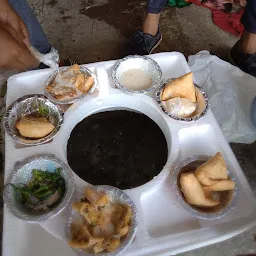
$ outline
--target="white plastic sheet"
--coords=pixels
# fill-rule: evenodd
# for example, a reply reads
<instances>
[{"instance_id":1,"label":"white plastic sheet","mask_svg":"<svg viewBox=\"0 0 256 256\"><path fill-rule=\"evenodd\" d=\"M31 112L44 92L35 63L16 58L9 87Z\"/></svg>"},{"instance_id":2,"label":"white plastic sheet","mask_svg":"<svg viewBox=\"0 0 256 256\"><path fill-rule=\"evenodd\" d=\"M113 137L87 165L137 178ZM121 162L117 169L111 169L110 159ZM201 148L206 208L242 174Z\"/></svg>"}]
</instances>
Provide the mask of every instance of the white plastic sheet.
<instances>
[{"instance_id":1,"label":"white plastic sheet","mask_svg":"<svg viewBox=\"0 0 256 256\"><path fill-rule=\"evenodd\" d=\"M210 107L217 121L221 128L224 135L228 142L246 143L248 144L254 142L256 139L256 129L252 124L250 118L250 112L252 100L256 95L256 79L252 76L245 73L238 68L212 55L207 51L202 51L194 55L189 57L189 61L188 63L191 69L194 73L194 82L205 90L209 97Z\"/></svg>"}]
</instances>

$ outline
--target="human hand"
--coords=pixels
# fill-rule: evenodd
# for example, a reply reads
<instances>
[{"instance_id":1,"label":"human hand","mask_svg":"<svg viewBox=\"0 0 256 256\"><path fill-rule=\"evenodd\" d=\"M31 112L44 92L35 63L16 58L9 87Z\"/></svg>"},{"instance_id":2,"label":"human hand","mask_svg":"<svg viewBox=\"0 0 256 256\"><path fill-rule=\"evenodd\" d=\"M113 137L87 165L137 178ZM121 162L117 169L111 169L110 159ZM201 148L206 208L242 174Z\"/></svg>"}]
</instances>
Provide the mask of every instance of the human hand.
<instances>
[{"instance_id":1,"label":"human hand","mask_svg":"<svg viewBox=\"0 0 256 256\"><path fill-rule=\"evenodd\" d=\"M9 3L8 0L0 0L0 21L5 24L9 25L12 29L16 31L17 34L28 47L30 45L29 40L28 32L26 27L22 19L12 7Z\"/></svg>"},{"instance_id":2,"label":"human hand","mask_svg":"<svg viewBox=\"0 0 256 256\"><path fill-rule=\"evenodd\" d=\"M4 69L22 71L37 67L39 63L31 53L28 47L25 43L21 34L19 33L9 25L0 21L0 68Z\"/></svg>"}]
</instances>

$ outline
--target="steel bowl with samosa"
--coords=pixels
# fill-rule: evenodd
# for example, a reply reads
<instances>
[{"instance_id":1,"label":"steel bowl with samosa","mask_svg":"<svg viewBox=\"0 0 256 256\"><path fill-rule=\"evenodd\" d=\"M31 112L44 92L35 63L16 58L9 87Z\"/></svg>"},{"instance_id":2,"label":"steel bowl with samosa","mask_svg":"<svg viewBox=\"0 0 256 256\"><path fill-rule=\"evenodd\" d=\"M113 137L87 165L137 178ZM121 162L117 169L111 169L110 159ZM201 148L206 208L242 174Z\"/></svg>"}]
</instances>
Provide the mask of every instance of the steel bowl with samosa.
<instances>
[{"instance_id":1,"label":"steel bowl with samosa","mask_svg":"<svg viewBox=\"0 0 256 256\"><path fill-rule=\"evenodd\" d=\"M187 211L198 218L207 219L218 219L228 214L236 207L239 194L239 189L236 178L233 172L228 167L225 171L228 175L222 179L213 179L213 176L207 179L205 178L198 180L198 171L202 170L199 168L203 165L203 170L208 170L204 168L204 165L216 157L218 153L213 157L199 155L188 158L175 166L172 179L172 187L175 192L177 199ZM202 182L207 183L208 185L204 185ZM208 184L210 179L211 185Z\"/></svg>"}]
</instances>

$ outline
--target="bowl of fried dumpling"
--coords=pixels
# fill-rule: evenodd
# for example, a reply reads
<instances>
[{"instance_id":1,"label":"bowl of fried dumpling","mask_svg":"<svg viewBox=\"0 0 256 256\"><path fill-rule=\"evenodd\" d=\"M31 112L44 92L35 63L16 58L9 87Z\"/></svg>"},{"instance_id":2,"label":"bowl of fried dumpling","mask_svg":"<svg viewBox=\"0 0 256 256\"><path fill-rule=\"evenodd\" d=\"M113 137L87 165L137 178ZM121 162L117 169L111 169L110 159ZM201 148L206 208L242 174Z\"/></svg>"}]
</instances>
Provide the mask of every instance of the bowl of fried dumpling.
<instances>
[{"instance_id":1,"label":"bowl of fried dumpling","mask_svg":"<svg viewBox=\"0 0 256 256\"><path fill-rule=\"evenodd\" d=\"M167 115L176 120L183 121L195 121L204 116L208 108L208 97L204 91L199 87L193 83L193 73L189 71L189 73L177 78L167 80L167 81L160 89L156 94L157 99L158 103L161 108Z\"/></svg>"},{"instance_id":2,"label":"bowl of fried dumpling","mask_svg":"<svg viewBox=\"0 0 256 256\"><path fill-rule=\"evenodd\" d=\"M97 86L97 80L95 74L90 70L77 64L75 64L69 67L62 67L57 71L56 71L46 80L45 85L45 93L48 98L52 101L59 104L71 104L78 100L82 99L87 96L93 93Z\"/></svg>"},{"instance_id":3,"label":"bowl of fried dumpling","mask_svg":"<svg viewBox=\"0 0 256 256\"><path fill-rule=\"evenodd\" d=\"M66 219L66 229L67 243L79 256L100 254L98 255L120 255L131 244L135 237L138 223L136 209L135 205L128 195L122 191L111 186L101 185L102 186L88 187L83 191L78 191L72 204L68 210L68 213Z\"/></svg>"},{"instance_id":4,"label":"bowl of fried dumpling","mask_svg":"<svg viewBox=\"0 0 256 256\"><path fill-rule=\"evenodd\" d=\"M31 94L22 97L18 99L9 106L4 117L4 123L5 131L18 143L25 145L37 145L45 143L53 139L59 130L63 122L64 118L64 113L62 109L58 106L51 102L45 95L39 94Z\"/></svg>"},{"instance_id":5,"label":"bowl of fried dumpling","mask_svg":"<svg viewBox=\"0 0 256 256\"><path fill-rule=\"evenodd\" d=\"M173 176L172 185L178 199L184 207L187 210L195 216L204 219L215 219L223 217L232 211L236 206L239 194L239 190L234 173L228 168L224 159L221 153L217 152L213 157L205 156L194 156L182 162L175 167Z\"/></svg>"}]
</instances>

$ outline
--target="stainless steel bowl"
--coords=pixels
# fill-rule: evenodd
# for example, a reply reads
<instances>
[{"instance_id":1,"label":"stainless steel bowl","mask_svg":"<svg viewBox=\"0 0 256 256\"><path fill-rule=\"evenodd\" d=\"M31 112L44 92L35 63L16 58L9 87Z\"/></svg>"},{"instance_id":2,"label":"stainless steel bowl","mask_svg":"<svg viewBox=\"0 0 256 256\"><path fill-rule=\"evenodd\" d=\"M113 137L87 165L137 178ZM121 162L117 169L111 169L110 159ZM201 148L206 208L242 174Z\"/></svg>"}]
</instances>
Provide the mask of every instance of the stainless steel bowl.
<instances>
[{"instance_id":1,"label":"stainless steel bowl","mask_svg":"<svg viewBox=\"0 0 256 256\"><path fill-rule=\"evenodd\" d=\"M110 197L111 201L126 204L130 206L132 211L132 215L130 229L128 233L121 243L117 250L111 253L104 252L97 255L104 256L116 256L121 254L127 249L134 239L137 231L138 221L138 217L135 204L132 200L126 193L119 189L111 186L105 185L98 185L100 186L91 187L97 191L102 192L106 194ZM72 209L72 205L69 206L68 212L66 216L66 237L68 241L72 238L71 227L72 222L77 220L77 212ZM84 191L75 191L72 200L73 202L77 202L84 198ZM73 249L78 256L91 256L96 254L83 251L84 250Z\"/></svg>"},{"instance_id":2,"label":"stainless steel bowl","mask_svg":"<svg viewBox=\"0 0 256 256\"><path fill-rule=\"evenodd\" d=\"M45 94L49 100L57 104L71 104L88 96L92 94L98 86L98 83L96 75L90 70L88 68L80 66L80 68L81 72L94 78L94 83L90 90L86 93L81 94L80 96L65 100L60 100L56 99L53 95L46 90L46 87L54 82L55 78L59 71L58 70L54 72L46 79L45 84L44 90ZM60 67L59 69L60 71L64 71L71 67Z\"/></svg>"},{"instance_id":3,"label":"stainless steel bowl","mask_svg":"<svg viewBox=\"0 0 256 256\"><path fill-rule=\"evenodd\" d=\"M197 108L195 112L192 116L186 118L178 117L168 112L164 107L161 100L161 95L162 91L165 87L167 83L171 81L173 79L168 79L161 87L156 93L156 96L157 102L159 106L165 114L176 120L186 122L192 122L197 120L203 117L207 112L209 108L209 102L207 94L199 87L196 85L195 85L197 101Z\"/></svg>"},{"instance_id":4,"label":"stainless steel bowl","mask_svg":"<svg viewBox=\"0 0 256 256\"><path fill-rule=\"evenodd\" d=\"M74 182L73 173L69 166L60 160L53 156L42 155L42 156L28 158L21 162L16 163L14 170L10 175L6 181L3 196L4 202L15 217L24 221L32 223L38 223L51 218L55 216L61 212L68 204L72 196L74 188ZM65 181L66 186L66 190L59 204L49 211L42 213L36 212L25 206L21 203L21 199L19 195L10 184L27 184L31 180L32 174L32 169L39 169L45 171L53 172L57 168L62 168L62 175Z\"/></svg>"},{"instance_id":5,"label":"stainless steel bowl","mask_svg":"<svg viewBox=\"0 0 256 256\"><path fill-rule=\"evenodd\" d=\"M20 98L11 104L7 109L6 113L4 117L4 123L5 131L18 143L26 145L37 145L45 143L53 139L59 130L63 122L64 117L64 113L61 108L49 101L44 95L40 94L30 94L32 95L27 95ZM49 114L47 115L50 121L55 127L53 131L49 134L43 138L39 139L32 139L24 137L20 134L16 127L16 124L22 116L26 116L37 112L40 106L46 107Z\"/></svg>"},{"instance_id":6,"label":"stainless steel bowl","mask_svg":"<svg viewBox=\"0 0 256 256\"><path fill-rule=\"evenodd\" d=\"M157 62L152 59L148 57L136 55L131 55L133 56L128 56L118 61L114 67L112 74L112 77L115 84L119 89L126 93L147 93L153 90L158 88L161 85L162 73L161 69ZM150 87L144 90L132 90L127 88L120 83L120 78L123 73L132 69L139 69L143 71L149 75L152 81L152 82Z\"/></svg>"},{"instance_id":7,"label":"stainless steel bowl","mask_svg":"<svg viewBox=\"0 0 256 256\"><path fill-rule=\"evenodd\" d=\"M191 205L187 203L181 190L179 181L182 173L195 171L197 167L209 160L211 156L198 155L189 158L176 165L173 171L172 182L172 187L177 199L187 211L198 218L211 220L212 219L218 219L223 217L230 213L236 206L238 201L239 195L239 189L236 178L234 174L231 170L228 170L228 175L231 180L235 182L235 188L234 190L218 192L220 197L220 205L214 207L206 208L201 208Z\"/></svg>"}]
</instances>

